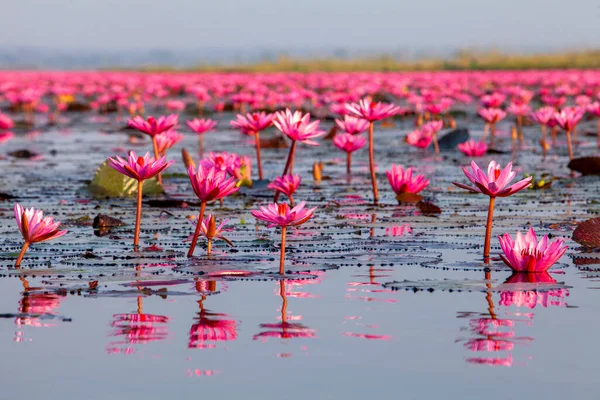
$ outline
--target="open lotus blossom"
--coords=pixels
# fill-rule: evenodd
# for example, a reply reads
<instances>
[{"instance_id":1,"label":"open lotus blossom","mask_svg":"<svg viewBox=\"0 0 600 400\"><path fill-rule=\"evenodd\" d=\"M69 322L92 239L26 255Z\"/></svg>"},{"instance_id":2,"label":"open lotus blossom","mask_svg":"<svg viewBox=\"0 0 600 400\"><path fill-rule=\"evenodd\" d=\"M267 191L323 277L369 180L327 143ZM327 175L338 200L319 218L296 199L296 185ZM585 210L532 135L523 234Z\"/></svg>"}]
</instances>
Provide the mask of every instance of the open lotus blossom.
<instances>
[{"instance_id":1,"label":"open lotus blossom","mask_svg":"<svg viewBox=\"0 0 600 400\"><path fill-rule=\"evenodd\" d=\"M443 128L443 120L436 120L432 121L426 123L422 125L420 129L425 132L428 132L431 136L433 141L436 154L439 155L440 151L437 136L438 132Z\"/></svg>"},{"instance_id":2,"label":"open lotus blossom","mask_svg":"<svg viewBox=\"0 0 600 400\"><path fill-rule=\"evenodd\" d=\"M588 112L596 117L597 117L597 146L600 150L600 102L596 101L589 104L588 103L587 110Z\"/></svg>"},{"instance_id":3,"label":"open lotus blossom","mask_svg":"<svg viewBox=\"0 0 600 400\"><path fill-rule=\"evenodd\" d=\"M568 247L563 245L564 239L557 239L550 243L546 234L539 242L533 228L530 228L525 235L517 232L515 241L507 232L499 237L500 246L504 254L499 254L506 265L518 272L543 272L547 270L563 256Z\"/></svg>"},{"instance_id":4,"label":"open lotus blossom","mask_svg":"<svg viewBox=\"0 0 600 400\"><path fill-rule=\"evenodd\" d=\"M363 119L371 122L385 119L393 116L400 112L400 108L393 104L382 103L380 102L375 103L368 99L364 99L356 103L352 103L346 104L346 109L350 116Z\"/></svg>"},{"instance_id":5,"label":"open lotus blossom","mask_svg":"<svg viewBox=\"0 0 600 400\"><path fill-rule=\"evenodd\" d=\"M156 135L167 131L171 129L177 125L178 121L178 117L175 113L167 116L162 116L157 119L151 116L150 116L145 120L142 116L137 116L132 119L128 120L129 126L135 129L147 134L152 137L156 136Z\"/></svg>"},{"instance_id":6,"label":"open lotus blossom","mask_svg":"<svg viewBox=\"0 0 600 400\"><path fill-rule=\"evenodd\" d=\"M149 151L143 157L139 157L134 151L130 151L127 161L117 155L115 159L108 157L108 165L119 172L138 181L137 202L136 222L134 240L134 246L136 250L139 243L140 225L141 221L142 203L143 181L155 177L175 162L173 161L167 161L164 156L158 159L151 157Z\"/></svg>"},{"instance_id":7,"label":"open lotus blossom","mask_svg":"<svg viewBox=\"0 0 600 400\"><path fill-rule=\"evenodd\" d=\"M204 144L203 135L207 132L213 130L217 124L217 122L213 120L209 119L201 119L195 118L190 121L186 121L186 123L190 129L199 135L200 151L201 156L204 151Z\"/></svg>"},{"instance_id":8,"label":"open lotus blossom","mask_svg":"<svg viewBox=\"0 0 600 400\"><path fill-rule=\"evenodd\" d=\"M14 134L12 132L8 131L4 132L0 132L0 143L3 143L9 140L14 137Z\"/></svg>"},{"instance_id":9,"label":"open lotus blossom","mask_svg":"<svg viewBox=\"0 0 600 400\"><path fill-rule=\"evenodd\" d=\"M260 139L259 132L271 126L275 117L275 114L268 114L264 112L248 114L245 115L238 114L235 121L231 121L230 125L238 129L244 134L254 136L255 142L257 162L259 175L259 179L263 180L263 175L260 148Z\"/></svg>"},{"instance_id":10,"label":"open lotus blossom","mask_svg":"<svg viewBox=\"0 0 600 400\"><path fill-rule=\"evenodd\" d=\"M304 114L299 111L292 113L289 108L284 111L276 113L273 123L278 129L292 140L292 142L284 170L282 176L293 172L294 159L296 144L298 142L314 146L320 145L312 140L326 134L324 130L319 130L319 121L310 122L310 113ZM279 196L279 192L276 192L274 201L276 202Z\"/></svg>"},{"instance_id":11,"label":"open lotus blossom","mask_svg":"<svg viewBox=\"0 0 600 400\"><path fill-rule=\"evenodd\" d=\"M368 138L369 142L369 165L372 184L374 203L376 204L379 198L375 171L374 150L373 138L374 134L374 121L382 120L394 116L400 112L400 108L393 104L377 103L373 102L369 99L364 99L356 103L346 104L346 109L350 116L364 119L369 121L369 134Z\"/></svg>"},{"instance_id":12,"label":"open lotus blossom","mask_svg":"<svg viewBox=\"0 0 600 400\"><path fill-rule=\"evenodd\" d=\"M475 186L470 186L455 182L453 184L459 187L475 193L481 193L489 196L489 200L488 213L484 246L484 260L489 261L489 257L491 242L491 234L493 214L496 197L507 197L529 187L531 184L532 176L528 177L510 186L508 186L517 174L512 169L512 163L508 163L504 170L496 161L492 160L488 166L487 174L483 172L479 166L473 160L471 163L471 170L469 171L466 166L463 171L466 176Z\"/></svg>"},{"instance_id":13,"label":"open lotus blossom","mask_svg":"<svg viewBox=\"0 0 600 400\"><path fill-rule=\"evenodd\" d=\"M293 175L289 174L284 176L275 178L270 184L269 182L268 188L282 193L288 197L292 206L293 206L293 195L299 186L301 182L301 177L298 175Z\"/></svg>"},{"instance_id":14,"label":"open lotus blossom","mask_svg":"<svg viewBox=\"0 0 600 400\"><path fill-rule=\"evenodd\" d=\"M167 101L165 107L166 105L167 110L175 112L178 112L184 110L186 106L184 101L178 100L169 100L170 101Z\"/></svg>"},{"instance_id":15,"label":"open lotus blossom","mask_svg":"<svg viewBox=\"0 0 600 400\"><path fill-rule=\"evenodd\" d=\"M571 135L573 131L578 123L582 118L585 113L585 109L581 107L566 107L560 111L555 113L554 118L560 127L565 130L567 137L568 151L570 159L573 159L573 155Z\"/></svg>"},{"instance_id":16,"label":"open lotus blossom","mask_svg":"<svg viewBox=\"0 0 600 400\"><path fill-rule=\"evenodd\" d=\"M555 113L555 109L552 107L546 106L540 108L531 114L532 119L537 122L541 125L542 135L542 139L541 143L545 157L548 149L547 140L547 127L552 127L552 122L556 123L554 117Z\"/></svg>"},{"instance_id":17,"label":"open lotus blossom","mask_svg":"<svg viewBox=\"0 0 600 400\"><path fill-rule=\"evenodd\" d=\"M156 141L159 154L164 155L166 151L172 147L183 139L183 135L180 134L174 130L171 130L164 132L155 136Z\"/></svg>"},{"instance_id":18,"label":"open lotus blossom","mask_svg":"<svg viewBox=\"0 0 600 400\"><path fill-rule=\"evenodd\" d=\"M340 130L348 134L354 135L359 134L366 131L369 127L369 121L364 119L351 116L345 115L343 120L339 119L335 120L336 124Z\"/></svg>"},{"instance_id":19,"label":"open lotus blossom","mask_svg":"<svg viewBox=\"0 0 600 400\"><path fill-rule=\"evenodd\" d=\"M350 133L345 133L336 135L333 140L333 144L338 148L342 150L347 153L347 173L350 174L351 172L351 167L352 153L358 150L363 147L366 143L366 138L359 135L354 135Z\"/></svg>"},{"instance_id":20,"label":"open lotus blossom","mask_svg":"<svg viewBox=\"0 0 600 400\"><path fill-rule=\"evenodd\" d=\"M523 127L523 117L529 115L531 112L531 108L528 103L516 102L512 102L507 109L508 112L516 116L517 122L517 131L520 142L523 140L522 125Z\"/></svg>"},{"instance_id":21,"label":"open lotus blossom","mask_svg":"<svg viewBox=\"0 0 600 400\"><path fill-rule=\"evenodd\" d=\"M398 195L406 193L417 194L428 186L429 182L423 175L419 175L413 176L413 168L411 167L404 169L403 166L393 164L390 170L386 171L387 178L394 192Z\"/></svg>"},{"instance_id":22,"label":"open lotus blossom","mask_svg":"<svg viewBox=\"0 0 600 400\"><path fill-rule=\"evenodd\" d=\"M314 214L316 208L306 209L304 201L292 208L286 203L273 203L266 206L261 206L259 210L252 210L252 215L258 219L268 223L268 228L279 226L281 227L280 266L279 272L283 275L284 273L285 248L286 244L286 230L288 226L296 226L306 223Z\"/></svg>"},{"instance_id":23,"label":"open lotus blossom","mask_svg":"<svg viewBox=\"0 0 600 400\"><path fill-rule=\"evenodd\" d=\"M207 202L221 199L239 190L236 186L236 180L234 177L228 178L225 171L220 171L213 167L208 168L200 164L196 172L193 165L188 168L188 173L192 187L194 192L201 202L201 206L198 221L202 221L204 217L204 213ZM197 225L188 254L188 258L192 256L200 233L201 224Z\"/></svg>"},{"instance_id":24,"label":"open lotus blossom","mask_svg":"<svg viewBox=\"0 0 600 400\"><path fill-rule=\"evenodd\" d=\"M162 116L157 119L151 116L145 120L141 116L137 116L132 119L128 120L129 126L149 135L152 139L155 159L159 159L160 155L156 139L156 135L163 133L175 127L178 122L178 117L175 113L167 116ZM159 183L162 184L162 178L159 173L158 178Z\"/></svg>"},{"instance_id":25,"label":"open lotus blossom","mask_svg":"<svg viewBox=\"0 0 600 400\"><path fill-rule=\"evenodd\" d=\"M482 108L478 110L478 114L483 118L486 123L483 139L484 141L486 137L488 126L491 132L490 137L490 146L493 147L494 143L495 136L496 130L496 123L505 118L507 114L502 109L490 107L491 108Z\"/></svg>"},{"instance_id":26,"label":"open lotus blossom","mask_svg":"<svg viewBox=\"0 0 600 400\"><path fill-rule=\"evenodd\" d=\"M220 225L216 226L216 220L212 214L208 214L201 222L200 230L200 234L207 239L207 254L211 254L212 248L212 243L213 239L219 239L225 241L230 247L235 247L230 240L223 236L223 232L226 231L225 227L228 222L228 219L223 220ZM197 221L195 221L193 225L197 225Z\"/></svg>"},{"instance_id":27,"label":"open lotus blossom","mask_svg":"<svg viewBox=\"0 0 600 400\"><path fill-rule=\"evenodd\" d=\"M213 167L220 171L225 171L231 176L235 176L235 171L241 167L242 161L241 157L237 153L219 152L211 152L207 154L206 158L200 161L200 164L207 168Z\"/></svg>"},{"instance_id":28,"label":"open lotus blossom","mask_svg":"<svg viewBox=\"0 0 600 400\"><path fill-rule=\"evenodd\" d=\"M471 139L465 142L458 144L458 148L461 152L467 156L472 157L480 157L486 154L488 148L486 142L477 142Z\"/></svg>"},{"instance_id":29,"label":"open lotus blossom","mask_svg":"<svg viewBox=\"0 0 600 400\"><path fill-rule=\"evenodd\" d=\"M497 108L501 106L504 101L505 101L506 97L505 95L501 93L496 92L491 94L482 96L480 100L483 107L488 108Z\"/></svg>"},{"instance_id":30,"label":"open lotus blossom","mask_svg":"<svg viewBox=\"0 0 600 400\"><path fill-rule=\"evenodd\" d=\"M4 130L11 129L14 127L14 123L11 118L4 114L0 113L0 130Z\"/></svg>"},{"instance_id":31,"label":"open lotus blossom","mask_svg":"<svg viewBox=\"0 0 600 400\"><path fill-rule=\"evenodd\" d=\"M433 139L432 131L419 128L407 134L406 139L407 143L413 146L418 148L423 149L427 148L431 143Z\"/></svg>"},{"instance_id":32,"label":"open lotus blossom","mask_svg":"<svg viewBox=\"0 0 600 400\"><path fill-rule=\"evenodd\" d=\"M47 241L58 238L67 233L67 230L59 230L60 222L55 222L52 217L48 216L44 217L43 211L32 208L24 209L20 204L16 203L14 209L15 218L19 229L25 242L22 247L21 251L15 263L16 268L20 267L21 262L30 244Z\"/></svg>"}]
</instances>

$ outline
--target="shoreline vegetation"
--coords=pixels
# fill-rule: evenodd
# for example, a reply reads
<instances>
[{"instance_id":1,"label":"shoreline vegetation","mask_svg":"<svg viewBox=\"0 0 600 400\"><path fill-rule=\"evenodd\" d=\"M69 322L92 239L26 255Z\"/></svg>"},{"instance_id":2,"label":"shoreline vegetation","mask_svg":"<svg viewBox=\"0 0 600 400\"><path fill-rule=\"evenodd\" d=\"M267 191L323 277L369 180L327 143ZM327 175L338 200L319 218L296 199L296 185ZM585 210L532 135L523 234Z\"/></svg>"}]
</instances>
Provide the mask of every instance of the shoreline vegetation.
<instances>
[{"instance_id":1,"label":"shoreline vegetation","mask_svg":"<svg viewBox=\"0 0 600 400\"><path fill-rule=\"evenodd\" d=\"M495 52L476 52L462 51L450 58L436 58L413 60L403 60L386 55L371 58L353 59L332 58L314 59L281 57L273 61L261 61L254 63L197 65L189 68L177 68L166 66L145 66L137 69L142 71L153 72L181 71L190 72L253 72L257 73L280 72L388 72L397 71L445 71L498 70L549 69L600 69L600 50L595 50L526 54L511 54Z\"/></svg>"}]
</instances>

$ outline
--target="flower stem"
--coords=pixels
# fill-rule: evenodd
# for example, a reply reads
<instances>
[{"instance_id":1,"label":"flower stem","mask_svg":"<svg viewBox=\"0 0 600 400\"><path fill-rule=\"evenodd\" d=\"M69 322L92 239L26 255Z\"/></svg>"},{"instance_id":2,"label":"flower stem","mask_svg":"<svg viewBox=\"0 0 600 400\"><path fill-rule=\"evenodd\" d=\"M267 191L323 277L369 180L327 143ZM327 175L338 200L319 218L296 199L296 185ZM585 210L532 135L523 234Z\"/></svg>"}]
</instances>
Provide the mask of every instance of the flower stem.
<instances>
[{"instance_id":1,"label":"flower stem","mask_svg":"<svg viewBox=\"0 0 600 400\"><path fill-rule=\"evenodd\" d=\"M437 135L437 132L434 132L433 135L433 140L435 152L438 157L440 153L440 152Z\"/></svg>"},{"instance_id":2,"label":"flower stem","mask_svg":"<svg viewBox=\"0 0 600 400\"><path fill-rule=\"evenodd\" d=\"M261 161L260 144L259 132L257 130L255 133L255 142L256 150L257 162L259 177L260 180L263 180L263 174Z\"/></svg>"},{"instance_id":3,"label":"flower stem","mask_svg":"<svg viewBox=\"0 0 600 400\"><path fill-rule=\"evenodd\" d=\"M350 175L351 173L351 169L352 153L348 152L347 155L346 165L347 169L347 174Z\"/></svg>"},{"instance_id":4,"label":"flower stem","mask_svg":"<svg viewBox=\"0 0 600 400\"><path fill-rule=\"evenodd\" d=\"M597 146L600 150L600 117L597 122Z\"/></svg>"},{"instance_id":5,"label":"flower stem","mask_svg":"<svg viewBox=\"0 0 600 400\"><path fill-rule=\"evenodd\" d=\"M573 154L571 136L571 132L570 130L566 130L567 142L568 147L569 159L572 160L573 158Z\"/></svg>"},{"instance_id":6,"label":"flower stem","mask_svg":"<svg viewBox=\"0 0 600 400\"><path fill-rule=\"evenodd\" d=\"M158 160L160 156L158 149L158 147L157 142L155 137L152 137L152 139L154 154L155 159ZM162 179L162 175L160 172L157 176L158 182L161 186L163 182Z\"/></svg>"},{"instance_id":7,"label":"flower stem","mask_svg":"<svg viewBox=\"0 0 600 400\"><path fill-rule=\"evenodd\" d=\"M293 162L296 145L296 141L294 139L290 147L290 150L288 154L288 157L282 176L285 176L291 168L291 166ZM274 202L277 202L280 195L280 191L277 191L274 198Z\"/></svg>"},{"instance_id":8,"label":"flower stem","mask_svg":"<svg viewBox=\"0 0 600 400\"><path fill-rule=\"evenodd\" d=\"M283 275L284 273L285 250L286 248L286 231L287 227L282 225L281 232L280 260L279 271L280 275Z\"/></svg>"},{"instance_id":9,"label":"flower stem","mask_svg":"<svg viewBox=\"0 0 600 400\"><path fill-rule=\"evenodd\" d=\"M142 204L143 184L143 180L138 180L137 202L136 217L135 229L134 238L134 250L138 251L137 250L139 244L140 226L141 220Z\"/></svg>"},{"instance_id":10,"label":"flower stem","mask_svg":"<svg viewBox=\"0 0 600 400\"><path fill-rule=\"evenodd\" d=\"M374 122L370 120L369 131L369 164L372 183L374 202L376 205L378 202L378 192L375 172L373 148L373 138Z\"/></svg>"},{"instance_id":11,"label":"flower stem","mask_svg":"<svg viewBox=\"0 0 600 400\"><path fill-rule=\"evenodd\" d=\"M203 157L204 149L204 145L203 134L200 134L199 138L200 156Z\"/></svg>"},{"instance_id":12,"label":"flower stem","mask_svg":"<svg viewBox=\"0 0 600 400\"><path fill-rule=\"evenodd\" d=\"M542 125L541 127L542 133L542 141L543 153L543 157L545 158L547 154L547 130L546 125Z\"/></svg>"},{"instance_id":13,"label":"flower stem","mask_svg":"<svg viewBox=\"0 0 600 400\"><path fill-rule=\"evenodd\" d=\"M492 224L494 209L495 201L495 197L490 197L488 209L488 213L487 220L485 237L484 248L484 263L489 264L491 241Z\"/></svg>"},{"instance_id":14,"label":"flower stem","mask_svg":"<svg viewBox=\"0 0 600 400\"><path fill-rule=\"evenodd\" d=\"M197 220L196 228L195 231L190 248L188 252L188 257L192 257L196 246L200 231L202 222L203 221L206 204L206 202L202 200L199 216Z\"/></svg>"},{"instance_id":15,"label":"flower stem","mask_svg":"<svg viewBox=\"0 0 600 400\"><path fill-rule=\"evenodd\" d=\"M207 239L207 254L210 255L212 251L212 239L208 238L210 239Z\"/></svg>"},{"instance_id":16,"label":"flower stem","mask_svg":"<svg viewBox=\"0 0 600 400\"><path fill-rule=\"evenodd\" d=\"M293 207L294 207L294 200L292 195L289 196L290 206Z\"/></svg>"},{"instance_id":17,"label":"flower stem","mask_svg":"<svg viewBox=\"0 0 600 400\"><path fill-rule=\"evenodd\" d=\"M25 242L23 245L19 255L15 263L15 268L20 268L20 265L23 258L30 244L29 242Z\"/></svg>"},{"instance_id":18,"label":"flower stem","mask_svg":"<svg viewBox=\"0 0 600 400\"><path fill-rule=\"evenodd\" d=\"M490 148L493 148L495 143L495 138L496 128L495 123L491 123L490 126Z\"/></svg>"}]
</instances>

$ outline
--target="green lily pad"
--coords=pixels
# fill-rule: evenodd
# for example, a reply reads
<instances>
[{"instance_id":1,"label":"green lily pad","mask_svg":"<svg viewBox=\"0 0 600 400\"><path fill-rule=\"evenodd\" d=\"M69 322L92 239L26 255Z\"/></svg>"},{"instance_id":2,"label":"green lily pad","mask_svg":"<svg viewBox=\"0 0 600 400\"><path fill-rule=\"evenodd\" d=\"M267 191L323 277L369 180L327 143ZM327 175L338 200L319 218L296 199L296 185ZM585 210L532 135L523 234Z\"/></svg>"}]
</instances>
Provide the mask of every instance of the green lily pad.
<instances>
[{"instance_id":1,"label":"green lily pad","mask_svg":"<svg viewBox=\"0 0 600 400\"><path fill-rule=\"evenodd\" d=\"M95 195L114 197L128 197L137 195L137 181L120 173L109 166L107 160L99 166L93 179L89 186L89 190ZM162 186L158 182L157 177L143 181L143 195L154 195L164 193Z\"/></svg>"}]
</instances>

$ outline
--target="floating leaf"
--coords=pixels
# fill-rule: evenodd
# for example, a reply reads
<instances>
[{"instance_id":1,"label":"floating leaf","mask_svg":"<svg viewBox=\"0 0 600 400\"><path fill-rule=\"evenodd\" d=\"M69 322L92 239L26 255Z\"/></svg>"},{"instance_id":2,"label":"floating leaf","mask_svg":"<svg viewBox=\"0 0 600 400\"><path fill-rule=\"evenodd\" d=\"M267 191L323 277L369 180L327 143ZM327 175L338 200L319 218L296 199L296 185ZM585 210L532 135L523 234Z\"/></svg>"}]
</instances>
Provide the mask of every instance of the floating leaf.
<instances>
[{"instance_id":1,"label":"floating leaf","mask_svg":"<svg viewBox=\"0 0 600 400\"><path fill-rule=\"evenodd\" d=\"M586 247L593 248L600 248L600 218L594 218L581 223L573 232L572 239L576 242Z\"/></svg>"},{"instance_id":2,"label":"floating leaf","mask_svg":"<svg viewBox=\"0 0 600 400\"><path fill-rule=\"evenodd\" d=\"M600 174L600 157L594 156L584 157L574 159L569 162L568 167L573 170L579 172L584 175L596 175Z\"/></svg>"},{"instance_id":3,"label":"floating leaf","mask_svg":"<svg viewBox=\"0 0 600 400\"><path fill-rule=\"evenodd\" d=\"M89 186L90 191L94 194L103 196L116 197L126 197L135 195L137 192L137 181L120 173L109 166L107 161L101 164ZM144 181L143 186L143 193L146 195L159 194L163 193L163 189L155 177Z\"/></svg>"},{"instance_id":4,"label":"floating leaf","mask_svg":"<svg viewBox=\"0 0 600 400\"><path fill-rule=\"evenodd\" d=\"M439 138L438 142L440 150L446 150L444 151L453 150L457 148L458 144L468 141L470 137L468 129L462 128L458 128L447 133Z\"/></svg>"}]
</instances>

